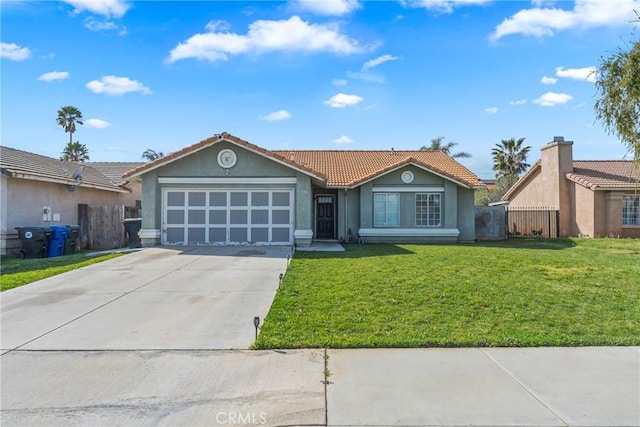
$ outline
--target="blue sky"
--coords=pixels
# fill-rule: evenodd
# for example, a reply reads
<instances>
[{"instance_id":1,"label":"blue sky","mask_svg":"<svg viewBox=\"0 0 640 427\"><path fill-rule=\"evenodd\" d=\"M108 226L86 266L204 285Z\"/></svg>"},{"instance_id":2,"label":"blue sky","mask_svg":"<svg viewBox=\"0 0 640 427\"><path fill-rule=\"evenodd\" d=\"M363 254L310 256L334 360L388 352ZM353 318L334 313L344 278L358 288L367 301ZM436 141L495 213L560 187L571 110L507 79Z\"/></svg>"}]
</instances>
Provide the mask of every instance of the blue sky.
<instances>
[{"instance_id":1,"label":"blue sky","mask_svg":"<svg viewBox=\"0 0 640 427\"><path fill-rule=\"evenodd\" d=\"M625 147L594 120L593 105L596 99L593 70L602 58L634 38L633 9L640 9L640 0L514 1L459 0L391 1L324 0L271 2L219 1L167 2L106 0L30 1L1 0L1 128L2 145L58 158L69 136L54 122L59 108L69 104L81 109L86 122L73 136L88 147L92 161L138 161L147 147L167 154L224 130L267 149L417 149L439 135L459 143L458 148L473 155L461 161L480 177L493 177L490 149L502 139L524 137L532 148L529 164L539 158L539 148L559 135L574 141L575 159L623 159Z\"/></svg>"}]
</instances>

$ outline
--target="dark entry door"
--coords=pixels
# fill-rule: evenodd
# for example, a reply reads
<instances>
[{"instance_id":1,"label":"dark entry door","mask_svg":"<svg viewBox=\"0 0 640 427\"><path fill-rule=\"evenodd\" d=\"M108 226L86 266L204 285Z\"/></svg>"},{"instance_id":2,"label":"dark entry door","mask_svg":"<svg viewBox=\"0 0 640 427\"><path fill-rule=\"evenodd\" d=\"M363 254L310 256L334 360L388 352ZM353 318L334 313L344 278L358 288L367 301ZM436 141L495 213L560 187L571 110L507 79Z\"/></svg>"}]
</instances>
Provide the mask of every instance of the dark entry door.
<instances>
[{"instance_id":1,"label":"dark entry door","mask_svg":"<svg viewBox=\"0 0 640 427\"><path fill-rule=\"evenodd\" d=\"M334 232L335 228L335 203L333 195L318 195L316 201L316 238L320 238L331 239L335 238Z\"/></svg>"}]
</instances>

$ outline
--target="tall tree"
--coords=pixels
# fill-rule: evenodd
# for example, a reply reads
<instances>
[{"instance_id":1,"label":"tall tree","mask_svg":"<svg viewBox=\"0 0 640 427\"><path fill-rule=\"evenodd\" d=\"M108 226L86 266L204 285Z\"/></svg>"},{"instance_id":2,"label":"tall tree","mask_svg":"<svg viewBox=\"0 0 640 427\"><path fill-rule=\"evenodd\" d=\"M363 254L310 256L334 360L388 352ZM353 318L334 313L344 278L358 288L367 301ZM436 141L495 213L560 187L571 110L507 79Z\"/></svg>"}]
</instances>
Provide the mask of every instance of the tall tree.
<instances>
[{"instance_id":1,"label":"tall tree","mask_svg":"<svg viewBox=\"0 0 640 427\"><path fill-rule=\"evenodd\" d=\"M511 139L503 139L500 144L496 144L492 150L493 164L493 168L496 172L496 176L498 179L505 177L510 181L514 181L519 175L527 170L530 165L526 163L527 156L531 148L530 146L523 146L525 138Z\"/></svg>"},{"instance_id":2,"label":"tall tree","mask_svg":"<svg viewBox=\"0 0 640 427\"><path fill-rule=\"evenodd\" d=\"M144 151L142 155L142 159L144 159L148 161L151 161L156 160L162 157L164 157L164 153L162 152L155 152L157 151L150 149L148 149Z\"/></svg>"},{"instance_id":3,"label":"tall tree","mask_svg":"<svg viewBox=\"0 0 640 427\"><path fill-rule=\"evenodd\" d=\"M65 132L69 133L70 138L69 140L69 144L73 144L73 134L76 130L76 125L84 125L82 114L76 107L72 106L65 106L58 110L57 124L63 128Z\"/></svg>"},{"instance_id":4,"label":"tall tree","mask_svg":"<svg viewBox=\"0 0 640 427\"><path fill-rule=\"evenodd\" d=\"M603 123L608 133L617 135L631 153L634 160L640 164L640 39L627 50L620 48L608 58L601 58L596 77L596 86L599 97L594 106L597 120Z\"/></svg>"},{"instance_id":5,"label":"tall tree","mask_svg":"<svg viewBox=\"0 0 640 427\"><path fill-rule=\"evenodd\" d=\"M432 139L429 146L422 146L421 150L441 151L453 158L470 158L471 154L467 152L462 152L452 153L452 148L459 144L451 141L444 143L444 137L440 136Z\"/></svg>"},{"instance_id":6,"label":"tall tree","mask_svg":"<svg viewBox=\"0 0 640 427\"><path fill-rule=\"evenodd\" d=\"M83 162L89 160L89 156L88 151L86 145L76 141L77 142L69 142L65 147L62 153L61 160L65 161L74 162Z\"/></svg>"}]
</instances>

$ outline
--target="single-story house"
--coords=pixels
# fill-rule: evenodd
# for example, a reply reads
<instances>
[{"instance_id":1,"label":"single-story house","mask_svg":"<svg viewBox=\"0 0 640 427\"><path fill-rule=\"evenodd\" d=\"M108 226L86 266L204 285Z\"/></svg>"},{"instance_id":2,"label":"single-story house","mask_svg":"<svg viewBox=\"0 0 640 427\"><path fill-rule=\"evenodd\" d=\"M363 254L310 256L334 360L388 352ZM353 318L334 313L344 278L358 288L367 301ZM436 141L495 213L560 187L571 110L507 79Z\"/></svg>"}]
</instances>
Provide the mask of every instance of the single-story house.
<instances>
[{"instance_id":1,"label":"single-story house","mask_svg":"<svg viewBox=\"0 0 640 427\"><path fill-rule=\"evenodd\" d=\"M563 137L555 137L553 141L542 147L540 158L501 199L509 202L509 207L546 207L559 210L559 236L582 236L599 237L612 236L640 238L640 171L634 162L609 160L579 161L573 160L572 141L565 141Z\"/></svg>"},{"instance_id":2,"label":"single-story house","mask_svg":"<svg viewBox=\"0 0 640 427\"><path fill-rule=\"evenodd\" d=\"M126 181L121 178L123 173L140 165L140 162L78 163L64 162L53 158L8 147L0 146L0 252L4 254L21 245L15 227L79 224L78 205L98 206L109 205L119 205L134 206L141 201L141 186L139 182Z\"/></svg>"},{"instance_id":3,"label":"single-story house","mask_svg":"<svg viewBox=\"0 0 640 427\"><path fill-rule=\"evenodd\" d=\"M470 241L475 240L474 203L474 189L484 187L479 178L455 160L439 151L397 151L393 149L376 151L319 150L267 150L227 133L222 133L126 172L124 179L142 179L142 228L140 235L143 245L200 244L285 244L308 245L315 239L329 239L349 241L390 242Z\"/></svg>"}]
</instances>

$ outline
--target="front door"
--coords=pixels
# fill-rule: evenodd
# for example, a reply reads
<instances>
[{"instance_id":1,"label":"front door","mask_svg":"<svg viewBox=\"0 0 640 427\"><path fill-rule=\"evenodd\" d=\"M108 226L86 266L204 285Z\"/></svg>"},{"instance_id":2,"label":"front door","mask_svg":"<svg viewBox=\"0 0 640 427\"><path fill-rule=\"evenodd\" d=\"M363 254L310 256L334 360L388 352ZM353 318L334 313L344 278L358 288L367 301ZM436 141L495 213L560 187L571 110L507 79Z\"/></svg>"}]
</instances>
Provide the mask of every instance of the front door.
<instances>
[{"instance_id":1,"label":"front door","mask_svg":"<svg viewBox=\"0 0 640 427\"><path fill-rule=\"evenodd\" d=\"M318 195L316 199L316 238L321 239L331 239L335 238L335 200L333 195Z\"/></svg>"}]
</instances>

